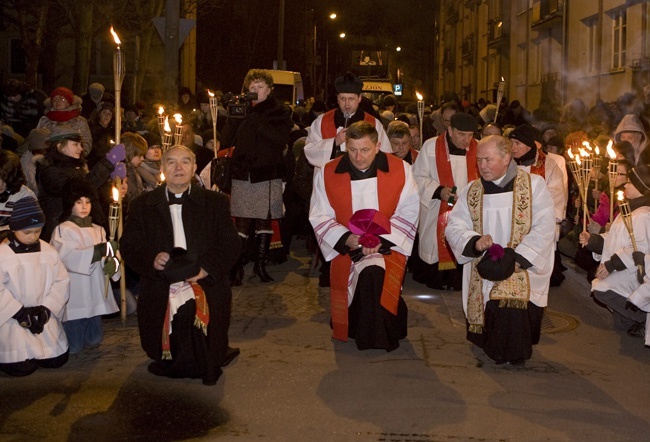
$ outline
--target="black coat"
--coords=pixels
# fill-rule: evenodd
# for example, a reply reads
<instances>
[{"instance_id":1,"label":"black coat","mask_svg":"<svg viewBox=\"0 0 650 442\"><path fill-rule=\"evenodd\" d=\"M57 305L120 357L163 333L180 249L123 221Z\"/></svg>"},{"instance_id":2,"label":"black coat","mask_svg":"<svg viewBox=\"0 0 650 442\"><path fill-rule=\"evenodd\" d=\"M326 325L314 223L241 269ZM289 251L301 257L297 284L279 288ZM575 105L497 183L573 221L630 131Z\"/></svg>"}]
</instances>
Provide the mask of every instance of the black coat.
<instances>
[{"instance_id":1,"label":"black coat","mask_svg":"<svg viewBox=\"0 0 650 442\"><path fill-rule=\"evenodd\" d=\"M228 332L230 317L231 293L228 272L238 258L240 250L240 241L230 215L228 198L224 195L192 185L189 195L183 206L182 215L188 253L195 255L198 265L209 274L198 282L205 292L210 314L210 321L207 332L206 348L202 350L191 349L192 343L183 341L195 333L191 321L184 327L177 324L175 316L171 341L173 358L168 375L176 377L201 377L211 374L220 373L220 365L228 345ZM141 286L138 301L138 323L142 347L150 358L160 362L162 353L161 337L168 300L170 284L163 273L154 269L153 262L158 253L172 251L174 243L172 222L166 192L167 187L163 185L138 197L131 203L129 216L120 243L120 250L126 262L141 278Z\"/></svg>"},{"instance_id":2,"label":"black coat","mask_svg":"<svg viewBox=\"0 0 650 442\"><path fill-rule=\"evenodd\" d=\"M84 159L76 159L56 151L49 151L43 161L37 163L36 172L36 178L38 185L38 197L39 203L46 217L46 222L40 238L48 242L54 229L58 225L63 209L62 205L63 189L67 181L74 177L85 178L97 192L109 178L114 167L105 157L98 161L89 172ZM105 226L106 222L105 213L100 204L93 204L92 211L93 222L100 225Z\"/></svg>"},{"instance_id":3,"label":"black coat","mask_svg":"<svg viewBox=\"0 0 650 442\"><path fill-rule=\"evenodd\" d=\"M289 140L289 136L293 123L290 116L290 111L285 105L278 103L272 96L255 105L244 119L229 118L224 129L222 148L236 147L232 158L232 178L236 180L249 180L254 183L287 177L283 161L283 151Z\"/></svg>"}]
</instances>

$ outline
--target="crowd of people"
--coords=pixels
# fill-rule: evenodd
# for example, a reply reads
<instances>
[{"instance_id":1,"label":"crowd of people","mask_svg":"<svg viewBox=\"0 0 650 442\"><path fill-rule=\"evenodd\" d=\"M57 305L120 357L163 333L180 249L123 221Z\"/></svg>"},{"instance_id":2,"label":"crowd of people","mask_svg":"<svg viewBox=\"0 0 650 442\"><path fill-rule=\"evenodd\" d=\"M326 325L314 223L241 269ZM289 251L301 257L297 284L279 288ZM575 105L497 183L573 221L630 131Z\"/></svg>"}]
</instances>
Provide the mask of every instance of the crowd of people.
<instances>
[{"instance_id":1,"label":"crowd of people","mask_svg":"<svg viewBox=\"0 0 650 442\"><path fill-rule=\"evenodd\" d=\"M592 283L592 299L612 313L615 327L650 344L645 322L650 306L650 279L645 270L650 263L650 151L648 147L649 97L627 94L614 103L598 103L591 110L578 98L556 113L544 106L530 113L517 101L502 100L500 108L482 99L473 104L447 93L438 107L426 107L422 121L413 105L402 106L394 95L385 95L375 104L362 94L363 81L349 72L335 80L335 96L291 107L273 98L273 77L265 70L252 70L244 80L244 91L254 94L244 115L230 116L223 105L218 110L219 135L214 139L207 91L180 88L175 110L183 115L181 142L164 147L153 110L160 104L139 102L116 110L113 96L99 83L91 84L83 98L60 86L48 95L14 79L7 81L0 97L0 273L0 371L22 377L41 367L61 367L71 355L102 343L102 317L118 312L117 296L129 298L128 314L136 312L142 347L153 361L148 370L158 376L198 378L211 386L240 351L228 345L232 288L244 284L247 263L261 283L274 282L267 266L288 260L294 237L303 237L320 266L319 285L330 289L332 338L355 341L357 348L394 350L407 335L408 308L400 293L405 276L434 290L459 291L467 322L467 338L497 363L523 364L532 354L532 346L538 342L550 287L562 284L566 258L583 268ZM588 192L580 188L569 167L585 141L616 154L590 171ZM111 235L108 217L114 187L121 197L125 230L119 241ZM612 187L623 191L630 214L621 215L617 200L610 216L610 178ZM128 293L113 293L122 263L127 266ZM119 144L114 144L116 113L123 117ZM227 187L219 188L222 175L227 170Z\"/></svg>"}]
</instances>

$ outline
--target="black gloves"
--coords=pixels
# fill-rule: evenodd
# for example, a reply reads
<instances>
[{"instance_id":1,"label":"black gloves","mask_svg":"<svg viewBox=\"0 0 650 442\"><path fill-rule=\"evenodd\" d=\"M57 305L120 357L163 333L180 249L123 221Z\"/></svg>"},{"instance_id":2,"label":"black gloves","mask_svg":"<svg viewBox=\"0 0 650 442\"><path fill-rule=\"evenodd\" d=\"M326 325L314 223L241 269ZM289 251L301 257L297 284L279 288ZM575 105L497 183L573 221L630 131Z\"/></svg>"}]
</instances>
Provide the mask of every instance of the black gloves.
<instances>
[{"instance_id":1,"label":"black gloves","mask_svg":"<svg viewBox=\"0 0 650 442\"><path fill-rule=\"evenodd\" d=\"M48 308L41 306L36 306L34 307L22 307L13 317L23 327L29 329L32 334L42 334L45 324L49 321L51 313Z\"/></svg>"},{"instance_id":2,"label":"black gloves","mask_svg":"<svg viewBox=\"0 0 650 442\"><path fill-rule=\"evenodd\" d=\"M634 263L637 267L637 278L639 283L642 284L644 281L644 276L646 275L645 266L645 254L640 251L634 251L632 255Z\"/></svg>"}]
</instances>

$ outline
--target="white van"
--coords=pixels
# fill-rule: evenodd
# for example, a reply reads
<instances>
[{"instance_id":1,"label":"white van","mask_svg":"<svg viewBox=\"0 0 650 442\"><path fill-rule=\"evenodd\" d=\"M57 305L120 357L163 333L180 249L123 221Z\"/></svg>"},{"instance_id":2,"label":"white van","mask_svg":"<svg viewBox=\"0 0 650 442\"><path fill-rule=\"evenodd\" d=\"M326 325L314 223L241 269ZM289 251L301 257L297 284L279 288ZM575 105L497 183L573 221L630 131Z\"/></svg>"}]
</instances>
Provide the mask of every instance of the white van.
<instances>
[{"instance_id":1,"label":"white van","mask_svg":"<svg viewBox=\"0 0 650 442\"><path fill-rule=\"evenodd\" d=\"M294 107L300 100L304 100L304 94L302 78L300 73L291 71L265 69L272 76L274 84L273 96L279 101L283 102ZM253 70L252 68L249 73Z\"/></svg>"}]
</instances>

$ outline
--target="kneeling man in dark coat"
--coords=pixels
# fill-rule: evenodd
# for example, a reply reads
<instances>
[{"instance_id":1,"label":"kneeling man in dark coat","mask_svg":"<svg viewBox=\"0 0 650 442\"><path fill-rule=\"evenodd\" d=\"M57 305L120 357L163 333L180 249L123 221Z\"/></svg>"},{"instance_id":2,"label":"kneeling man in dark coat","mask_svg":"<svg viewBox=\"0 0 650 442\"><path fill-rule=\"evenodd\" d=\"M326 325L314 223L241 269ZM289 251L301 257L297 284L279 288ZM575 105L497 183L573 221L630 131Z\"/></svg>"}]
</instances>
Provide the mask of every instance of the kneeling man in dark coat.
<instances>
[{"instance_id":1,"label":"kneeling man in dark coat","mask_svg":"<svg viewBox=\"0 0 650 442\"><path fill-rule=\"evenodd\" d=\"M127 264L141 276L141 289L138 301L138 321L142 347L153 361L148 370L157 375L179 378L201 378L206 385L214 385L221 374L221 366L228 363L234 352L228 352L228 333L232 298L228 273L240 253L240 242L229 212L229 202L227 196L195 186L192 181L197 166L194 153L187 147L175 145L163 154L162 163L166 182L154 190L140 196L131 203L128 220L120 243L120 249Z\"/></svg>"}]
</instances>

